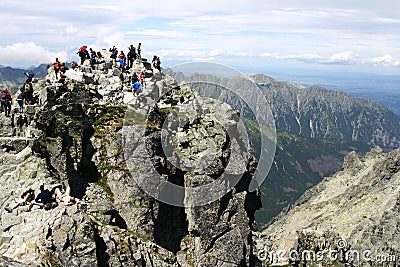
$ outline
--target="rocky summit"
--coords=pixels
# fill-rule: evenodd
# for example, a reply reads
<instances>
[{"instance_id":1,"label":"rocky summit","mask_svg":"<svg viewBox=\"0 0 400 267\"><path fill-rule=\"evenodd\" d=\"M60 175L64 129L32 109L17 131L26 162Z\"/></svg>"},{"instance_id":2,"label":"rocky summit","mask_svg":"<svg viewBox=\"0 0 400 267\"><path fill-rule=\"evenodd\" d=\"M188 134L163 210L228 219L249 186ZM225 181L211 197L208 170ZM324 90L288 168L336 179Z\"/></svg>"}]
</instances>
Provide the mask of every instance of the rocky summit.
<instances>
[{"instance_id":1,"label":"rocky summit","mask_svg":"<svg viewBox=\"0 0 400 267\"><path fill-rule=\"evenodd\" d=\"M180 86L170 77L153 69L145 60L136 62L133 68L127 71L120 70L111 59L91 67L87 61L77 70L69 70L65 73L68 90L56 81L54 71L50 67L47 77L52 83L33 78L35 104L25 107L23 114L15 110L11 117L0 116L1 134L0 139L1 177L0 266L253 266L257 264L253 246L254 213L261 206L258 191L248 192L257 163L254 157L241 148L242 142L228 135L226 127L236 133L238 112L226 104L202 98L184 86ZM35 204L30 211L27 205L18 207L9 212L4 209L21 200L21 194L30 187L38 195L41 184L50 190L58 185L62 192L68 189L70 196L80 199L80 203L66 206L61 201L42 208ZM207 199L200 203L192 192L200 186L215 182L223 172L240 179L235 185L229 185L229 178L216 186L214 191L233 188L218 199ZM146 85L137 104L131 88L131 75L142 71L146 73ZM178 202L158 201L164 196L151 194L167 182L184 189L181 199L162 191L168 199ZM175 153L163 149L163 144L170 144ZM192 116L198 111L202 116Z\"/></svg>"},{"instance_id":2,"label":"rocky summit","mask_svg":"<svg viewBox=\"0 0 400 267\"><path fill-rule=\"evenodd\" d=\"M289 210L283 213L256 238L257 247L256 251L265 264L291 264L295 266L400 266L400 222L399 218L400 206L400 149L385 153L378 146L362 157L353 152L347 155L344 163L343 170L330 177L326 178L319 184L305 193Z\"/></svg>"}]
</instances>

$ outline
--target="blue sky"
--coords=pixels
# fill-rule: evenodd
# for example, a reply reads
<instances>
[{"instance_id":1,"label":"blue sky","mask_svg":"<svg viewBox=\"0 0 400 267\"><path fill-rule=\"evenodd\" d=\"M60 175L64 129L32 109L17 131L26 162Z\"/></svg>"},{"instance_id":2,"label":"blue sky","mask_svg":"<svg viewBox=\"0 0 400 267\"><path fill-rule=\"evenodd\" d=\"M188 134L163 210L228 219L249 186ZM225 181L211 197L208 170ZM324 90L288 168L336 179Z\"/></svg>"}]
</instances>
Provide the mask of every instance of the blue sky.
<instances>
[{"instance_id":1,"label":"blue sky","mask_svg":"<svg viewBox=\"0 0 400 267\"><path fill-rule=\"evenodd\" d=\"M243 1L208 1L157 0L137 1L56 1L44 0L34 1L2 0L0 4L1 29L0 48L0 65L7 65L17 67L25 67L54 61L57 56L63 61L77 60L76 51L83 43L98 50L116 45L121 49L127 50L129 44L136 46L138 42L142 42L143 54L150 59L154 53L160 56L164 66L182 62L202 60L226 64L240 69L267 73L271 69L313 69L369 72L383 74L400 74L400 1L322 1L318 0L298 1L267 1L263 0Z\"/></svg>"}]
</instances>

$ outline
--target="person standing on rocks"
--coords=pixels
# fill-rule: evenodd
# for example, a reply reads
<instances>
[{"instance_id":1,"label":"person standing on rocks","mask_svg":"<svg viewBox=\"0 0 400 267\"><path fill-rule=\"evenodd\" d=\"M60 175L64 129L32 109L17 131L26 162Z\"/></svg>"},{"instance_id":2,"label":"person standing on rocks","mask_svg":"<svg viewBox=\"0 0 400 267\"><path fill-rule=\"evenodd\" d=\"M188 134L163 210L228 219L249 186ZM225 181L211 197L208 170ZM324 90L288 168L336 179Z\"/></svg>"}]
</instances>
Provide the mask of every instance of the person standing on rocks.
<instances>
[{"instance_id":1,"label":"person standing on rocks","mask_svg":"<svg viewBox=\"0 0 400 267\"><path fill-rule=\"evenodd\" d=\"M99 63L103 63L105 60L103 56L100 52L99 50L97 53L98 64Z\"/></svg>"},{"instance_id":2,"label":"person standing on rocks","mask_svg":"<svg viewBox=\"0 0 400 267\"><path fill-rule=\"evenodd\" d=\"M90 49L90 57L92 67L93 65L98 63L98 60L96 52L91 48Z\"/></svg>"},{"instance_id":3,"label":"person standing on rocks","mask_svg":"<svg viewBox=\"0 0 400 267\"><path fill-rule=\"evenodd\" d=\"M139 43L137 49L137 57L140 61L141 59L141 43Z\"/></svg>"},{"instance_id":4,"label":"person standing on rocks","mask_svg":"<svg viewBox=\"0 0 400 267\"><path fill-rule=\"evenodd\" d=\"M58 80L58 74L61 68L61 64L58 59L57 57L56 60L53 64L54 72L55 70L56 80Z\"/></svg>"},{"instance_id":5,"label":"person standing on rocks","mask_svg":"<svg viewBox=\"0 0 400 267\"><path fill-rule=\"evenodd\" d=\"M131 78L131 80L132 86L135 82L139 81L138 77L136 73L137 72L134 72Z\"/></svg>"},{"instance_id":6,"label":"person standing on rocks","mask_svg":"<svg viewBox=\"0 0 400 267\"><path fill-rule=\"evenodd\" d=\"M72 70L75 70L79 68L79 66L77 62L76 61L72 61L71 66Z\"/></svg>"},{"instance_id":7,"label":"person standing on rocks","mask_svg":"<svg viewBox=\"0 0 400 267\"><path fill-rule=\"evenodd\" d=\"M111 54L110 58L115 59L116 59L118 54L118 50L117 50L116 46L112 46L114 47L110 48L109 52L111 52Z\"/></svg>"},{"instance_id":8,"label":"person standing on rocks","mask_svg":"<svg viewBox=\"0 0 400 267\"><path fill-rule=\"evenodd\" d=\"M11 110L11 106L12 98L10 93L7 89L3 89L1 95L1 100L0 98L1 104L1 106L4 110L6 116L10 116Z\"/></svg>"},{"instance_id":9,"label":"person standing on rocks","mask_svg":"<svg viewBox=\"0 0 400 267\"><path fill-rule=\"evenodd\" d=\"M120 67L123 71L124 70L126 62L126 57L123 51L121 51L121 52L118 58L119 58Z\"/></svg>"},{"instance_id":10,"label":"person standing on rocks","mask_svg":"<svg viewBox=\"0 0 400 267\"><path fill-rule=\"evenodd\" d=\"M144 88L146 87L145 76L144 70L142 70L139 75L139 80L143 89Z\"/></svg>"},{"instance_id":11,"label":"person standing on rocks","mask_svg":"<svg viewBox=\"0 0 400 267\"><path fill-rule=\"evenodd\" d=\"M85 46L83 46L79 49L77 53L79 56L81 60L81 65L83 64L86 59L87 46L83 45Z\"/></svg>"},{"instance_id":12,"label":"person standing on rocks","mask_svg":"<svg viewBox=\"0 0 400 267\"><path fill-rule=\"evenodd\" d=\"M130 45L128 55L127 53L128 59L127 66L129 69L133 67L133 63L137 56L135 47L132 46L134 45Z\"/></svg>"},{"instance_id":13,"label":"person standing on rocks","mask_svg":"<svg viewBox=\"0 0 400 267\"><path fill-rule=\"evenodd\" d=\"M134 82L132 86L133 88L133 92L136 97L135 104L135 105L138 104L139 100L139 94L140 94L142 90L141 87L141 83L139 81L135 81L137 82Z\"/></svg>"},{"instance_id":14,"label":"person standing on rocks","mask_svg":"<svg viewBox=\"0 0 400 267\"><path fill-rule=\"evenodd\" d=\"M30 79L26 79L26 81L23 86L26 98L26 104L29 105L33 104L33 88L32 83L28 80Z\"/></svg>"},{"instance_id":15,"label":"person standing on rocks","mask_svg":"<svg viewBox=\"0 0 400 267\"><path fill-rule=\"evenodd\" d=\"M153 68L157 69L160 73L161 71L161 63L160 58L155 55L154 54L152 61Z\"/></svg>"},{"instance_id":16,"label":"person standing on rocks","mask_svg":"<svg viewBox=\"0 0 400 267\"><path fill-rule=\"evenodd\" d=\"M60 70L61 76L65 75L66 71L69 69L64 62L61 64Z\"/></svg>"},{"instance_id":17,"label":"person standing on rocks","mask_svg":"<svg viewBox=\"0 0 400 267\"><path fill-rule=\"evenodd\" d=\"M34 72L32 71L28 71L30 72L27 71L25 72L23 72L27 78L28 78L31 82L34 76Z\"/></svg>"},{"instance_id":18,"label":"person standing on rocks","mask_svg":"<svg viewBox=\"0 0 400 267\"><path fill-rule=\"evenodd\" d=\"M17 98L18 108L18 110L21 114L23 111L24 102L26 99L26 94L24 89L23 87L20 93Z\"/></svg>"},{"instance_id":19,"label":"person standing on rocks","mask_svg":"<svg viewBox=\"0 0 400 267\"><path fill-rule=\"evenodd\" d=\"M157 68L160 73L161 71L161 64L160 57L157 57L156 64L156 70Z\"/></svg>"}]
</instances>

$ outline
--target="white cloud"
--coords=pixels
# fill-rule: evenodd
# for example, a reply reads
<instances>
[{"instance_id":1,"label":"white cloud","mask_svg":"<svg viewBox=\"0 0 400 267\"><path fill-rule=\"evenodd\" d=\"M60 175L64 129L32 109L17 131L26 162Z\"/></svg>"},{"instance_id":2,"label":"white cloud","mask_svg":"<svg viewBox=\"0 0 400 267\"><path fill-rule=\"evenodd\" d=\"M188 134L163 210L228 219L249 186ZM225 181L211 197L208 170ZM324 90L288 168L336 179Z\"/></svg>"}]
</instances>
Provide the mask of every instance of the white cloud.
<instances>
[{"instance_id":1,"label":"white cloud","mask_svg":"<svg viewBox=\"0 0 400 267\"><path fill-rule=\"evenodd\" d=\"M278 56L279 55L275 53L271 53L265 52L260 54L261 57L270 58L277 58Z\"/></svg>"},{"instance_id":2,"label":"white cloud","mask_svg":"<svg viewBox=\"0 0 400 267\"><path fill-rule=\"evenodd\" d=\"M0 2L0 15L3 19L0 28L0 32L6 33L0 40L1 49L20 43L28 43L32 42L46 51L66 50L70 52L69 56L76 60L75 50L84 44L97 50L115 45L124 51L132 41L136 43L140 40L143 44L143 53L154 51L161 51L168 57L180 60L211 58L222 60L228 60L246 56L246 62L255 59L259 61L279 60L285 63L300 62L310 64L339 65L399 66L399 59L386 57L400 54L400 37L398 30L400 24L399 1L367 2L355 1L320 1L314 0L300 1L288 0L274 1L254 0L250 1L238 0L229 1L199 0L188 1L174 0L164 1L156 0L143 4L134 13L131 1L122 0L117 3L88 2L84 3L76 0L61 2L56 5L50 0L44 0L29 2L19 0ZM0 64L5 65L16 64L10 55L1 54ZM383 52L388 55L379 56ZM33 63L33 59L25 59Z\"/></svg>"},{"instance_id":3,"label":"white cloud","mask_svg":"<svg viewBox=\"0 0 400 267\"><path fill-rule=\"evenodd\" d=\"M220 49L215 49L213 50L208 52L207 54L212 57L218 56L223 54L224 52L224 50Z\"/></svg>"},{"instance_id":4,"label":"white cloud","mask_svg":"<svg viewBox=\"0 0 400 267\"><path fill-rule=\"evenodd\" d=\"M114 26L110 26L112 27L101 27L98 29L96 34L94 43L88 46L92 46L95 50L99 50L104 48L107 49L115 45L118 48L123 50L124 48L129 46L129 42L127 41L125 37L126 35L116 27Z\"/></svg>"},{"instance_id":5,"label":"white cloud","mask_svg":"<svg viewBox=\"0 0 400 267\"><path fill-rule=\"evenodd\" d=\"M346 51L342 52L336 53L329 56L324 56L316 54L303 54L295 55L297 54L287 55L281 55L274 53L263 52L259 56L266 58L285 60L294 60L309 63L321 64L340 65L363 64L370 64L376 66L400 66L400 61L396 61L394 57L387 54L382 56L371 58L366 57L364 58L358 55L352 51Z\"/></svg>"},{"instance_id":6,"label":"white cloud","mask_svg":"<svg viewBox=\"0 0 400 267\"><path fill-rule=\"evenodd\" d=\"M394 58L390 55L382 55L384 56L375 57L371 59L371 62L375 64L389 64L393 62L394 60Z\"/></svg>"},{"instance_id":7,"label":"white cloud","mask_svg":"<svg viewBox=\"0 0 400 267\"><path fill-rule=\"evenodd\" d=\"M302 54L298 55L292 55L277 57L275 58L282 59L292 59L307 62L316 62L321 60L323 58L319 55L313 54Z\"/></svg>"},{"instance_id":8,"label":"white cloud","mask_svg":"<svg viewBox=\"0 0 400 267\"><path fill-rule=\"evenodd\" d=\"M50 52L45 47L39 46L32 42L27 43L17 43L10 45L4 46L0 46L0 62L7 62L7 65L16 67L25 66L37 65L39 63L50 63L54 61L57 56L60 61L67 61L67 54L65 51L55 52Z\"/></svg>"},{"instance_id":9,"label":"white cloud","mask_svg":"<svg viewBox=\"0 0 400 267\"><path fill-rule=\"evenodd\" d=\"M332 55L328 58L322 61L322 63L329 64L349 64L357 62L359 59L359 57L352 51L343 51L345 52L337 53Z\"/></svg>"}]
</instances>

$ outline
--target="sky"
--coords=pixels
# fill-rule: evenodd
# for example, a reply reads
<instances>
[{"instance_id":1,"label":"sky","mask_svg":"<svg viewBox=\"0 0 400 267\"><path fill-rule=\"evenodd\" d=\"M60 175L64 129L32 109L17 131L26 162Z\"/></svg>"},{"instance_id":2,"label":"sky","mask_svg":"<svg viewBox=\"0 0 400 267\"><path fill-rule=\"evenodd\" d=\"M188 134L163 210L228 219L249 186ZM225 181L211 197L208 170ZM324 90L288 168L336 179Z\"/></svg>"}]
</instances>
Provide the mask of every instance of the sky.
<instances>
[{"instance_id":1,"label":"sky","mask_svg":"<svg viewBox=\"0 0 400 267\"><path fill-rule=\"evenodd\" d=\"M400 75L400 0L364 1L339 0L331 1L309 0L290 1L246 0L214 1L207 0L195 1L170 0L122 1L61 1L39 0L35 1L4 0L0 1L0 66L27 67L44 63L52 63L57 56L61 61L78 60L77 51L82 44L97 50L108 49L114 45L127 52L129 44L136 46L141 41L144 57L151 58L154 54L159 55L164 67L179 63L197 61L209 61L229 65L244 71L268 73L269 70L283 70L288 69L367 72L379 74Z\"/></svg>"}]
</instances>

